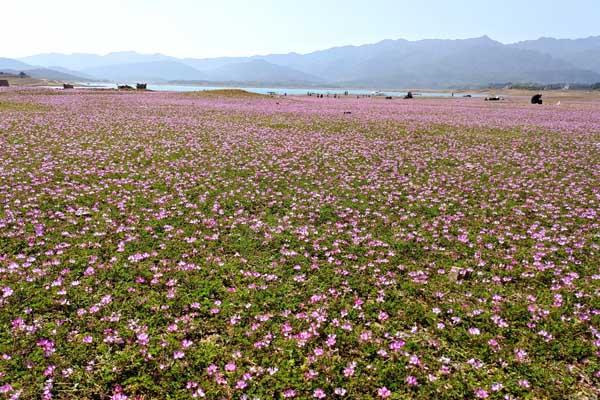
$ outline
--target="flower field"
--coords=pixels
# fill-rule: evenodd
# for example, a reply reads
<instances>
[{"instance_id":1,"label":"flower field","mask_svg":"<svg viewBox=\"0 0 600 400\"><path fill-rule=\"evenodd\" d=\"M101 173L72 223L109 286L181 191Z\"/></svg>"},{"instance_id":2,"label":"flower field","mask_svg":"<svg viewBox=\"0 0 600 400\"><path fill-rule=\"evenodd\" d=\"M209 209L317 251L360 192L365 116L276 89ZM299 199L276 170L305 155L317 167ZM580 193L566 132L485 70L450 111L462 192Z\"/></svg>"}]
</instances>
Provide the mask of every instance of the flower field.
<instances>
[{"instance_id":1,"label":"flower field","mask_svg":"<svg viewBox=\"0 0 600 400\"><path fill-rule=\"evenodd\" d=\"M0 399L50 399L596 399L600 389L600 99L536 107L517 100L491 105L480 99L382 100L245 95L32 90L0 90Z\"/></svg>"}]
</instances>

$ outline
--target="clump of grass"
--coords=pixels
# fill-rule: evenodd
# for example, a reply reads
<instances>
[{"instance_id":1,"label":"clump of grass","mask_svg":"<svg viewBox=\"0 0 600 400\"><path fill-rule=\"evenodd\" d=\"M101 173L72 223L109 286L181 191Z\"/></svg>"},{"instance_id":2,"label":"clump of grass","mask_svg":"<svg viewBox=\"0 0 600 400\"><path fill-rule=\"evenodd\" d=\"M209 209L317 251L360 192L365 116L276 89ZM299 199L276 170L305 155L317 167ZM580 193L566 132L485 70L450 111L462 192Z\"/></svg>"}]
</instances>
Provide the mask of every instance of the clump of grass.
<instances>
[{"instance_id":1,"label":"clump of grass","mask_svg":"<svg viewBox=\"0 0 600 400\"><path fill-rule=\"evenodd\" d=\"M33 112L39 112L47 110L47 107L37 104L23 103L8 101L0 101L0 112L7 111L12 111Z\"/></svg>"},{"instance_id":2,"label":"clump of grass","mask_svg":"<svg viewBox=\"0 0 600 400\"><path fill-rule=\"evenodd\" d=\"M268 96L256 93L252 93L241 89L218 89L214 90L205 90L193 92L188 95L196 97L215 97L238 98L255 98L266 97Z\"/></svg>"}]
</instances>

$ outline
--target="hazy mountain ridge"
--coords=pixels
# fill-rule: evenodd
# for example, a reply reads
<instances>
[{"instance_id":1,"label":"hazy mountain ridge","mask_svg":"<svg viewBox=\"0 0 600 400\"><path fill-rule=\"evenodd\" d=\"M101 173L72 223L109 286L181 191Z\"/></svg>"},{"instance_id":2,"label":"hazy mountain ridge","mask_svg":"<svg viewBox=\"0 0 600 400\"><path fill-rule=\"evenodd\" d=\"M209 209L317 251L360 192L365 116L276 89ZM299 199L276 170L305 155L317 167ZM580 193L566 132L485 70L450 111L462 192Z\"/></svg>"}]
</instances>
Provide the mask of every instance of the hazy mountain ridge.
<instances>
[{"instance_id":1,"label":"hazy mountain ridge","mask_svg":"<svg viewBox=\"0 0 600 400\"><path fill-rule=\"evenodd\" d=\"M600 36L581 39L562 39L544 38L510 44L503 44L485 36L477 38L456 40L442 39L428 39L416 41L399 40L385 40L372 44L337 47L305 54L296 53L259 55L249 57L177 58L159 54L141 54L134 52L114 52L103 56L91 54L76 54L68 55L53 53L36 55L12 61L49 68L66 69L62 72L94 78L118 81L146 80L155 82L174 81L206 81L301 83L385 87L436 87L483 86L493 82L572 83L591 83L600 81Z\"/></svg>"},{"instance_id":2,"label":"hazy mountain ridge","mask_svg":"<svg viewBox=\"0 0 600 400\"><path fill-rule=\"evenodd\" d=\"M507 46L537 51L541 53L548 54L561 59L567 59L572 55L590 50L596 50L600 49L600 36L593 36L588 38L576 39L559 39L544 37L536 40L522 41Z\"/></svg>"},{"instance_id":3,"label":"hazy mountain ridge","mask_svg":"<svg viewBox=\"0 0 600 400\"><path fill-rule=\"evenodd\" d=\"M180 79L189 80L202 80L206 79L206 75L202 72L182 63L177 61L164 60L162 61L153 61L106 65L84 69L85 74L99 78L121 82L140 80L147 80L153 82L163 82Z\"/></svg>"},{"instance_id":4,"label":"hazy mountain ridge","mask_svg":"<svg viewBox=\"0 0 600 400\"><path fill-rule=\"evenodd\" d=\"M533 50L553 57L575 66L598 73L600 73L600 36L593 36L588 38L578 39L565 39L541 38L535 41L524 41L510 45L516 48Z\"/></svg>"},{"instance_id":5,"label":"hazy mountain ridge","mask_svg":"<svg viewBox=\"0 0 600 400\"><path fill-rule=\"evenodd\" d=\"M205 72L211 81L236 81L240 82L247 81L273 81L294 83L315 83L323 80L311 74L302 72L286 66L278 65L259 59L254 59L235 63L227 64Z\"/></svg>"},{"instance_id":6,"label":"hazy mountain ridge","mask_svg":"<svg viewBox=\"0 0 600 400\"><path fill-rule=\"evenodd\" d=\"M82 82L92 78L80 72L66 69L67 68L55 67L51 68L39 67L27 64L21 61L4 58L0 58L0 71L5 73L18 74L22 72L33 78L64 81L80 81Z\"/></svg>"},{"instance_id":7,"label":"hazy mountain ridge","mask_svg":"<svg viewBox=\"0 0 600 400\"><path fill-rule=\"evenodd\" d=\"M6 58L1 58L0 56L0 71L5 70L24 70L34 68L29 65L25 63L18 60Z\"/></svg>"},{"instance_id":8,"label":"hazy mountain ridge","mask_svg":"<svg viewBox=\"0 0 600 400\"><path fill-rule=\"evenodd\" d=\"M52 53L40 54L21 58L18 60L31 65L35 65L47 67L57 66L74 71L82 71L88 69L120 64L130 64L171 60L176 60L176 58L159 54L146 55L131 51L126 52L113 52L105 55L101 55L86 53L62 54L58 53Z\"/></svg>"}]
</instances>

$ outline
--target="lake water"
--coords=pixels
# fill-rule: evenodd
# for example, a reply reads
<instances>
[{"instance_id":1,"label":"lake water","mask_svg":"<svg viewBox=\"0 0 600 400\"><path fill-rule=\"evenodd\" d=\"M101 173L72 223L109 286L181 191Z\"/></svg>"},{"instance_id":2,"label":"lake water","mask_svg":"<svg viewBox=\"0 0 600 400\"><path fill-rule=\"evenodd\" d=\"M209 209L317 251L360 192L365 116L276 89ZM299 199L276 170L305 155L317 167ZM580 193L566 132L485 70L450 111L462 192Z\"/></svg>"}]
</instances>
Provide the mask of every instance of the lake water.
<instances>
[{"instance_id":1,"label":"lake water","mask_svg":"<svg viewBox=\"0 0 600 400\"><path fill-rule=\"evenodd\" d=\"M187 92L209 90L234 89L240 89L259 94L267 94L274 93L280 95L288 94L289 95L305 95L309 92L315 94L331 95L338 94L342 94L347 91L349 96L366 95L372 95L376 90L370 89L310 88L282 88L248 87L242 86L236 87L214 86L178 85L164 84L148 84L148 89L155 91L164 91ZM423 92L413 91L413 95L425 97L451 97L452 93L438 92ZM82 83L77 85L84 87L86 86L99 88L116 88L117 84L103 82ZM407 91L379 91L380 95L396 97L402 97L406 95ZM135 87L135 83L129 83L129 85ZM473 97L479 97L480 95L473 94ZM461 97L463 93L454 96Z\"/></svg>"}]
</instances>

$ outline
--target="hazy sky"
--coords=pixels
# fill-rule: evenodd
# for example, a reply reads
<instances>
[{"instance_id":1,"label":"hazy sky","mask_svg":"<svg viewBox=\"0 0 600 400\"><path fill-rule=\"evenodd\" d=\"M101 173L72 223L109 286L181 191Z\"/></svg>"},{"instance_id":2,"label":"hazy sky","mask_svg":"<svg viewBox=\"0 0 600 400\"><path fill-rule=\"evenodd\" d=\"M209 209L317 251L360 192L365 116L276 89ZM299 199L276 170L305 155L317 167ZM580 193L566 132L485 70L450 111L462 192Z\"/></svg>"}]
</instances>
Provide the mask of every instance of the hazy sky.
<instances>
[{"instance_id":1,"label":"hazy sky","mask_svg":"<svg viewBox=\"0 0 600 400\"><path fill-rule=\"evenodd\" d=\"M296 51L302 53L341 45L370 43L385 39L463 38L487 35L504 43L547 36L570 38L600 35L600 0L296 0L101 0L2 0L0 27L0 56L16 57L45 52L79 52L106 53L111 51L134 50L146 53L158 52L170 55L198 57L246 55Z\"/></svg>"}]
</instances>

